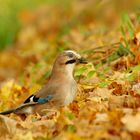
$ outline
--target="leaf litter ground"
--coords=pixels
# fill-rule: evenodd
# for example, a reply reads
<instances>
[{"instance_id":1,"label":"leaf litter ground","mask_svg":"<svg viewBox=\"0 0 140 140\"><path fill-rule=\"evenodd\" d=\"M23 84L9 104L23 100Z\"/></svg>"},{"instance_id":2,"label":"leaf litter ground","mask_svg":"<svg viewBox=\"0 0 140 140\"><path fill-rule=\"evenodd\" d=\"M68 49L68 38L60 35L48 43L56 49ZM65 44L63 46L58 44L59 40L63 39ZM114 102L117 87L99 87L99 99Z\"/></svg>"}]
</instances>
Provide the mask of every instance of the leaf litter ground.
<instances>
[{"instance_id":1,"label":"leaf litter ground","mask_svg":"<svg viewBox=\"0 0 140 140\"><path fill-rule=\"evenodd\" d=\"M69 31L58 37L58 31L54 30L52 36L51 32L47 34L49 40L46 40L46 33L45 35L41 32L42 28L36 25L32 26L27 24L27 27L23 27L19 33L17 41L13 47L0 52L1 57L0 62L0 78L1 82L0 95L0 109L1 111L13 108L19 105L30 95L42 87L47 81L46 79L49 77L53 61L56 54L66 49L73 49L79 52L89 60L89 63L85 66L77 66L74 75L78 83L78 94L74 102L68 106L56 111L47 111L45 117L41 117L37 114L24 117L13 114L6 116L0 116L0 139L13 140L40 140L59 139L74 140L72 139L81 140L97 140L101 139L110 140L132 140L132 139L136 140L140 139L140 64L139 66L140 58L139 44L140 45L139 31L132 28L131 19L125 13L122 31L118 31L118 26L108 28L99 23L93 22L92 20L87 23L79 24L78 22L74 27L65 26L66 30L69 27ZM60 29L59 25L54 24L57 20L52 19L52 24L47 27ZM133 23L137 29L138 28L136 16L134 15ZM42 25L47 22L44 18ZM52 41L54 37L57 39Z\"/></svg>"}]
</instances>

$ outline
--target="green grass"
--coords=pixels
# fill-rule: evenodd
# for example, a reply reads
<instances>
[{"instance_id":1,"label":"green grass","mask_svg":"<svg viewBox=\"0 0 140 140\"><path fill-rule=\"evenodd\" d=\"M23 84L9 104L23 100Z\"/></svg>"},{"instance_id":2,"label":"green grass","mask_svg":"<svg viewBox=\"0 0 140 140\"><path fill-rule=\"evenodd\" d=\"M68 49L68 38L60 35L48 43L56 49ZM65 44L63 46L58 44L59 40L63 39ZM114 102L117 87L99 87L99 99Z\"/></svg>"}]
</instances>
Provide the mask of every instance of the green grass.
<instances>
[{"instance_id":1,"label":"green grass","mask_svg":"<svg viewBox=\"0 0 140 140\"><path fill-rule=\"evenodd\" d=\"M0 13L0 50L5 48L6 47L10 46L14 41L16 38L17 32L20 30L21 26L20 21L18 17L19 17L19 13L23 10L32 10L36 9L42 5L46 4L49 5L60 5L64 7L66 7L67 3L68 4L70 3L66 0L58 0L60 1L54 0L20 0L21 1L13 0L0 0L0 6L1 4Z\"/></svg>"}]
</instances>

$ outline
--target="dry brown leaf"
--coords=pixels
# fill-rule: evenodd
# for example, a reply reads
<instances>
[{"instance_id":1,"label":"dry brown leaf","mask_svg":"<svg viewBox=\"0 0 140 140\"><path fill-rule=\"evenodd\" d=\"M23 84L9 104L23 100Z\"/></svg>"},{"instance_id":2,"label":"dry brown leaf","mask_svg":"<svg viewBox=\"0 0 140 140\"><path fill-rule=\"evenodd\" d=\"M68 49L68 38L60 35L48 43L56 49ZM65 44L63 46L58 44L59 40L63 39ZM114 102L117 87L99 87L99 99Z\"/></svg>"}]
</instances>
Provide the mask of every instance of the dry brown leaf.
<instances>
[{"instance_id":1,"label":"dry brown leaf","mask_svg":"<svg viewBox=\"0 0 140 140\"><path fill-rule=\"evenodd\" d=\"M130 115L125 115L121 120L121 121L125 126L127 129L128 130L131 132L135 132L140 133L140 113L135 114L137 115L132 115L128 114Z\"/></svg>"},{"instance_id":2,"label":"dry brown leaf","mask_svg":"<svg viewBox=\"0 0 140 140\"><path fill-rule=\"evenodd\" d=\"M2 137L4 137L9 134L10 135L14 135L16 132L16 128L17 130L16 125L17 127L17 122L15 120L11 119L8 117L1 115L0 116L0 137L4 136Z\"/></svg>"}]
</instances>

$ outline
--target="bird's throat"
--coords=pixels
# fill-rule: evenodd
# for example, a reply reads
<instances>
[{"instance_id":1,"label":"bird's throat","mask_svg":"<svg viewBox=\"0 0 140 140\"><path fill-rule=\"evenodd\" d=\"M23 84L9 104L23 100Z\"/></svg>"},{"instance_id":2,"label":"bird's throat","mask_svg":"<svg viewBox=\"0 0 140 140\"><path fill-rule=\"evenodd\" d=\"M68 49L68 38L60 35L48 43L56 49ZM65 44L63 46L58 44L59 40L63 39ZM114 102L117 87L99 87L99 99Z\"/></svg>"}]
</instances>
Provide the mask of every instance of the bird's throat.
<instances>
[{"instance_id":1,"label":"bird's throat","mask_svg":"<svg viewBox=\"0 0 140 140\"><path fill-rule=\"evenodd\" d=\"M75 66L74 62L73 64L66 65L66 74L69 78L73 78L73 71Z\"/></svg>"}]
</instances>

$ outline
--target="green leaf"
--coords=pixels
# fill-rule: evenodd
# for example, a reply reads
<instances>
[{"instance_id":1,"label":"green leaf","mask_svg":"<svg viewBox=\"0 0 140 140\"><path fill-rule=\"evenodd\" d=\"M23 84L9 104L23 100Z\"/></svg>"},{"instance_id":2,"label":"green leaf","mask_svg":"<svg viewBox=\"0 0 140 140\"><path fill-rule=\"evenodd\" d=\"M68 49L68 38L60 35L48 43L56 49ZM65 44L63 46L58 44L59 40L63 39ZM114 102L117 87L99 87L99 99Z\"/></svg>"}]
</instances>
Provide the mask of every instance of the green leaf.
<instances>
[{"instance_id":1,"label":"green leaf","mask_svg":"<svg viewBox=\"0 0 140 140\"><path fill-rule=\"evenodd\" d=\"M95 68L96 69L100 68L100 67L104 64L100 63L96 65Z\"/></svg>"},{"instance_id":2,"label":"green leaf","mask_svg":"<svg viewBox=\"0 0 140 140\"><path fill-rule=\"evenodd\" d=\"M69 112L65 112L65 116L70 120L73 120L74 118L74 117L73 113Z\"/></svg>"},{"instance_id":3,"label":"green leaf","mask_svg":"<svg viewBox=\"0 0 140 140\"><path fill-rule=\"evenodd\" d=\"M93 71L89 71L86 78L89 79L91 79L96 72L95 70L91 70Z\"/></svg>"},{"instance_id":4,"label":"green leaf","mask_svg":"<svg viewBox=\"0 0 140 140\"><path fill-rule=\"evenodd\" d=\"M87 67L82 67L78 69L77 69L74 74L75 76L79 76L83 74L87 69Z\"/></svg>"},{"instance_id":5,"label":"green leaf","mask_svg":"<svg viewBox=\"0 0 140 140\"><path fill-rule=\"evenodd\" d=\"M121 56L124 55L128 55L129 54L133 56L135 55L127 48L123 46L125 45L121 44L120 45L120 46L118 50L118 54Z\"/></svg>"},{"instance_id":6,"label":"green leaf","mask_svg":"<svg viewBox=\"0 0 140 140\"><path fill-rule=\"evenodd\" d=\"M118 51L114 52L111 56L108 57L107 62L109 63L119 58L121 56L116 52Z\"/></svg>"},{"instance_id":7,"label":"green leaf","mask_svg":"<svg viewBox=\"0 0 140 140\"><path fill-rule=\"evenodd\" d=\"M105 74L110 70L110 67L106 67L103 71L104 75Z\"/></svg>"},{"instance_id":8,"label":"green leaf","mask_svg":"<svg viewBox=\"0 0 140 140\"><path fill-rule=\"evenodd\" d=\"M66 130L70 132L75 132L76 131L76 127L74 125L71 124L67 125L67 126Z\"/></svg>"},{"instance_id":9,"label":"green leaf","mask_svg":"<svg viewBox=\"0 0 140 140\"><path fill-rule=\"evenodd\" d=\"M135 74L137 73L133 73L128 76L126 78L127 81L131 82L135 80L137 75Z\"/></svg>"},{"instance_id":10,"label":"green leaf","mask_svg":"<svg viewBox=\"0 0 140 140\"><path fill-rule=\"evenodd\" d=\"M102 88L106 87L110 84L106 82L101 82L100 84L99 82L99 87Z\"/></svg>"},{"instance_id":11,"label":"green leaf","mask_svg":"<svg viewBox=\"0 0 140 140\"><path fill-rule=\"evenodd\" d=\"M140 65L138 65L136 66L131 68L132 71L135 72L140 71Z\"/></svg>"}]
</instances>

